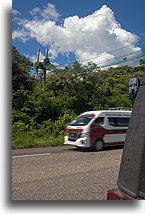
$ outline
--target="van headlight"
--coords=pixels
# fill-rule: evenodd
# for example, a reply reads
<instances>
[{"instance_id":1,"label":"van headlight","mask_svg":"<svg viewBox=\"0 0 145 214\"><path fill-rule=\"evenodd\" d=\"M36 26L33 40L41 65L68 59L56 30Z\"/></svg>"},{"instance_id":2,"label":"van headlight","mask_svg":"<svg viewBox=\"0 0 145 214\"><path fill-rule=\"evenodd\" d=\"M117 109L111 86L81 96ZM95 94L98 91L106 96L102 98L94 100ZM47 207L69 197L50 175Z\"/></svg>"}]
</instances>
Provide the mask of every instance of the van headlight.
<instances>
[{"instance_id":1,"label":"van headlight","mask_svg":"<svg viewBox=\"0 0 145 214\"><path fill-rule=\"evenodd\" d=\"M89 136L89 133L81 133L81 136L79 137L85 137Z\"/></svg>"}]
</instances>

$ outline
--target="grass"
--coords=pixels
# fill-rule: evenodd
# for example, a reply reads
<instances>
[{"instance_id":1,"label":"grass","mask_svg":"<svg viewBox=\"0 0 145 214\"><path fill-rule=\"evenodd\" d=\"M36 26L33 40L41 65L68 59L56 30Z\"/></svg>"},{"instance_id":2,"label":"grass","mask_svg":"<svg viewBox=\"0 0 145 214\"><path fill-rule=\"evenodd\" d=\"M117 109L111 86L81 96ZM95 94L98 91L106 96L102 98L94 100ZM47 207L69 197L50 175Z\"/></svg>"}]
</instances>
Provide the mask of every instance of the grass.
<instances>
[{"instance_id":1,"label":"grass","mask_svg":"<svg viewBox=\"0 0 145 214\"><path fill-rule=\"evenodd\" d=\"M60 135L56 137L52 135L44 134L46 135L40 136L34 135L34 133L29 131L23 131L14 134L12 140L12 149L16 149L33 148L44 147L53 146L51 147L56 146L63 145L64 141L64 135Z\"/></svg>"}]
</instances>

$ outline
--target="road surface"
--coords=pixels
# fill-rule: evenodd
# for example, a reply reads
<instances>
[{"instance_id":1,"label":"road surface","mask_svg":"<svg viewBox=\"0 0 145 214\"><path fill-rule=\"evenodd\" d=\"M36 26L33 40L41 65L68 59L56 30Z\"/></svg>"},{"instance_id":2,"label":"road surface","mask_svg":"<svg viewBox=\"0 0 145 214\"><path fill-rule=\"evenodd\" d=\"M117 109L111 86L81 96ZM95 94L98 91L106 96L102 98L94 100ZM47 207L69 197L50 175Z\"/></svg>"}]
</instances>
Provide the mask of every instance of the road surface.
<instances>
[{"instance_id":1,"label":"road surface","mask_svg":"<svg viewBox=\"0 0 145 214\"><path fill-rule=\"evenodd\" d=\"M12 153L12 200L106 200L106 194L108 189L116 187L116 183L118 176L119 166L121 158L122 151L122 147L110 148L104 150L100 152L92 151L79 150L74 147L70 146L61 146L57 147L37 148L33 149L13 150Z\"/></svg>"}]
</instances>

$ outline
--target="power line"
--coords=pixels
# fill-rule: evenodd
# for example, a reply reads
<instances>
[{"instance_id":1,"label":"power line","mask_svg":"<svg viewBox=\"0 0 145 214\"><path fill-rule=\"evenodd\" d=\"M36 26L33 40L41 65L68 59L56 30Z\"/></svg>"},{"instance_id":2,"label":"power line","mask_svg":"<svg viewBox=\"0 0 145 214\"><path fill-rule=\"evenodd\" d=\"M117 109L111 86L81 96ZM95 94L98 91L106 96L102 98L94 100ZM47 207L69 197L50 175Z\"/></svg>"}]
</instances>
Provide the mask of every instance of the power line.
<instances>
[{"instance_id":1,"label":"power line","mask_svg":"<svg viewBox=\"0 0 145 214\"><path fill-rule=\"evenodd\" d=\"M126 59L124 62L124 60L120 62L113 63L112 65L116 65L119 64L123 63L137 59L141 58L143 56L141 55L139 56L138 56L134 58L130 59ZM103 68L111 66L111 65L106 65L102 66L99 66L100 69L102 67Z\"/></svg>"},{"instance_id":2,"label":"power line","mask_svg":"<svg viewBox=\"0 0 145 214\"><path fill-rule=\"evenodd\" d=\"M116 52L123 49L128 47L139 42L139 41L143 41L143 39L140 40L135 42L133 42L125 46L119 48L112 51L106 52L104 53L109 54L115 52ZM101 56L97 56L95 57L94 57L82 60L78 60L78 62L83 62L98 58L99 57ZM71 63L76 62L74 61L71 62L69 55L66 57L70 60L67 60ZM127 33L128 33L126 30L125 32L118 34L121 35ZM104 14L100 14L98 16L102 15ZM117 36L115 33L114 34ZM67 66L70 64L66 65Z\"/></svg>"},{"instance_id":3,"label":"power line","mask_svg":"<svg viewBox=\"0 0 145 214\"><path fill-rule=\"evenodd\" d=\"M53 70L50 72L77 72L88 71L97 69L101 68L110 67L114 65L120 64L126 62L141 58L143 56L141 55L130 59L126 59L124 62L124 60L122 61L111 63L113 64L109 64L102 66L97 66L90 68L83 69L81 70L76 70L78 71L74 70L62 70L56 69L58 70Z\"/></svg>"},{"instance_id":4,"label":"power line","mask_svg":"<svg viewBox=\"0 0 145 214\"><path fill-rule=\"evenodd\" d=\"M110 59L108 61L110 60L111 62L112 60L116 60L116 59L122 58L123 59L123 62L128 61L129 59L126 59L128 56L135 54L135 53L140 53L141 52L141 50L130 53L125 55L122 55L118 57L115 57L116 58ZM99 64L102 64L103 62L106 62L107 60L102 60L102 61L100 61L97 63L97 67L104 67L103 65L102 66L101 65L99 66ZM117 64L116 62L113 63L113 61L111 65ZM143 56L141 54L139 56L139 58ZM138 57L138 56L135 56L135 57ZM144 51L142 50L142 51ZM124 61L124 60L126 60ZM108 67L106 66L106 67Z\"/></svg>"},{"instance_id":5,"label":"power line","mask_svg":"<svg viewBox=\"0 0 145 214\"><path fill-rule=\"evenodd\" d=\"M127 45L114 50L113 51L105 52L105 54L110 54L118 51L126 48L132 45L137 43L138 42L133 42ZM99 58L101 56L97 56L95 57L89 58L87 59L77 61L79 62L89 61L90 60ZM123 57L126 57L127 56L141 51L142 50L138 51L125 55L120 56L118 57L113 58L116 59ZM69 55L66 57L68 57L68 61L71 63L76 62L74 61L71 62ZM98 62L96 62L98 63L96 64L101 63L105 61L107 60L103 60ZM125 32L118 34L121 35L125 33L129 33L128 32ZM66 65L64 66L70 66L68 65L70 64ZM99 16L102 14L97 15ZM141 41L144 39L139 40ZM110 60L112 60L111 58Z\"/></svg>"},{"instance_id":6,"label":"power line","mask_svg":"<svg viewBox=\"0 0 145 214\"><path fill-rule=\"evenodd\" d=\"M130 43L130 44L123 47L121 47L112 51L106 52L104 53L108 54L119 51L120 50L121 50L130 46L137 43L138 42L145 41L142 39L140 40L139 41ZM94 59L96 59L100 56L95 56L97 57L94 57L82 60L79 60L77 61L81 63L82 62L88 61ZM125 34L127 32L122 32L124 33L120 33L119 35ZM72 63L74 62L76 61L72 61ZM69 58L69 60L70 60L70 59Z\"/></svg>"},{"instance_id":7,"label":"power line","mask_svg":"<svg viewBox=\"0 0 145 214\"><path fill-rule=\"evenodd\" d=\"M124 55L119 56L112 59L107 59L110 60L114 60L119 58L123 58L129 56L129 55L133 55L133 54L141 52L141 50L137 51ZM104 60L96 62L97 64L97 65L102 63L106 61L107 60ZM143 51L143 50L142 49L142 51Z\"/></svg>"},{"instance_id":8,"label":"power line","mask_svg":"<svg viewBox=\"0 0 145 214\"><path fill-rule=\"evenodd\" d=\"M132 45L133 44L137 43L135 42L133 43L132 43L123 47L117 49L109 52L104 52L107 54L109 54L123 49ZM83 60L79 60L79 62L89 61L88 60L99 58L97 57L92 57L94 58L90 58Z\"/></svg>"},{"instance_id":9,"label":"power line","mask_svg":"<svg viewBox=\"0 0 145 214\"><path fill-rule=\"evenodd\" d=\"M116 52L130 46L137 43L138 42L134 42L130 43L130 44L123 47L121 47L112 51L106 52L104 53L109 54L115 52ZM78 60L78 62L83 62L87 61L98 58L98 56L96 57L94 57L82 60ZM121 35L125 33L127 32L122 33ZM144 39L139 40L141 41ZM70 60L70 59L69 58L69 60ZM73 63L73 62L72 61L72 63Z\"/></svg>"}]
</instances>

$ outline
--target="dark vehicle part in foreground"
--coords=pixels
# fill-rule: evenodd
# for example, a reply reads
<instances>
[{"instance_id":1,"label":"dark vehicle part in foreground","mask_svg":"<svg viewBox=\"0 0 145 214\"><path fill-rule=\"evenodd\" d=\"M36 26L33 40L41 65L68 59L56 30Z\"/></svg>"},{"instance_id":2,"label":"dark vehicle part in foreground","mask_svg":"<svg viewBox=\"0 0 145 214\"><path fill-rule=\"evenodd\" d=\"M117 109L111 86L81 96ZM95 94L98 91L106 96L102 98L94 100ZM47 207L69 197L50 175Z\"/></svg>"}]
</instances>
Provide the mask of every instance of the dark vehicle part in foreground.
<instances>
[{"instance_id":1,"label":"dark vehicle part in foreground","mask_svg":"<svg viewBox=\"0 0 145 214\"><path fill-rule=\"evenodd\" d=\"M136 97L132 112L124 145L122 157L120 167L118 179L117 183L118 189L116 189L108 190L107 195L107 200L143 200L144 198L143 183L144 185L143 177L144 171L143 167L144 157L144 131L143 126L144 128L143 120L144 116L143 99L144 89L144 85L143 78L134 78L130 80L129 85L129 92L135 95L136 95Z\"/></svg>"}]
</instances>

